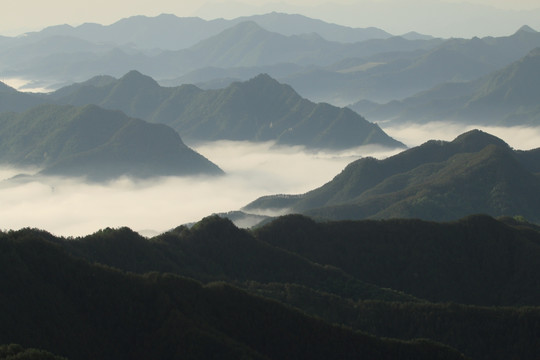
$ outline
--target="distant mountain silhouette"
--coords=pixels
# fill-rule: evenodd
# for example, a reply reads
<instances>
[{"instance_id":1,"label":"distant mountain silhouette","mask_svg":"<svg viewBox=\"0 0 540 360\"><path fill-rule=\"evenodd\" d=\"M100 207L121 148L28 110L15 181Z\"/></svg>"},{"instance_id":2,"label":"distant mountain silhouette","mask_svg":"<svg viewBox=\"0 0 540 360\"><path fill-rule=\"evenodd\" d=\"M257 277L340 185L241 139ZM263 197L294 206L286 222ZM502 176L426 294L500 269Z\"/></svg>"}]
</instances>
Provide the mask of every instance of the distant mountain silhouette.
<instances>
[{"instance_id":1,"label":"distant mountain silhouette","mask_svg":"<svg viewBox=\"0 0 540 360\"><path fill-rule=\"evenodd\" d=\"M190 70L205 67L254 67L288 63L307 66L326 66L345 58L368 56L387 51L408 51L431 48L442 42L442 40L406 40L400 37L395 37L384 39L376 39L353 43L343 43L327 40L316 33L286 36L276 32L268 31L253 21L246 21L237 24L216 35L201 41L192 47L174 52L165 52L155 57L154 62L159 63L162 69L157 68L147 71L154 76L164 77L173 70L180 74Z\"/></svg>"},{"instance_id":2,"label":"distant mountain silhouette","mask_svg":"<svg viewBox=\"0 0 540 360\"><path fill-rule=\"evenodd\" d=\"M38 33L28 34L25 39L0 42L1 71L9 76L29 78L55 84L81 81L97 74L120 76L132 68L160 79L175 79L192 71L208 67L233 67L243 66L256 67L286 63L300 65L328 65L345 57L365 56L384 51L407 51L434 47L443 40L407 40L400 38L382 38L343 43L325 38L314 31L320 29L329 34L337 32L337 36L355 37L356 30L329 24L301 17L302 22L314 24L300 33L293 31L292 21L298 17L274 14L267 22L271 30L266 29L248 18L241 18L230 23L223 20L208 21L209 28L201 31L199 38L197 29L208 24L200 19L190 18L177 24L173 15L163 15L157 18L133 17L106 27L95 24L85 24L75 28L64 26L50 28ZM283 17L290 26L284 35L278 31L277 20ZM167 46L173 36L179 38L175 45ZM157 33L161 36L160 40L150 41ZM182 46L176 46L184 40L189 41ZM169 25L174 31L165 31ZM396 47L396 39L401 43Z\"/></svg>"},{"instance_id":3,"label":"distant mountain silhouette","mask_svg":"<svg viewBox=\"0 0 540 360\"><path fill-rule=\"evenodd\" d=\"M349 109L335 107L325 103L316 104L302 98L289 86L279 83L267 75L259 75L246 82L234 83L225 89L204 91L192 85L185 85L174 88L161 87L152 79L135 71L131 71L116 81L105 78L94 79L89 82L75 85L61 89L48 97L58 102L76 105L82 105L91 102L108 109L119 109L131 116L142 118L151 122L167 124L177 130L186 141L204 141L225 139L232 140L267 141L274 140L281 144L294 145L304 145L308 147L341 149L371 144L375 144L392 147L399 147L404 145L385 134L376 124L370 123Z\"/></svg>"},{"instance_id":4,"label":"distant mountain silhouette","mask_svg":"<svg viewBox=\"0 0 540 360\"><path fill-rule=\"evenodd\" d=\"M333 62L326 65L318 60L311 61L318 66L308 66L304 62L303 69L288 73L283 71L283 67L277 67L264 69L273 77L292 86L302 95L316 101L325 101L337 104L349 104L362 99L384 102L396 99L402 99L449 81L457 82L470 81L498 70L524 56L534 48L540 46L540 33L528 31L519 31L510 36L462 39L411 41L401 37L365 41L340 47L339 57L334 58ZM227 64L218 61L202 62L206 67L210 66L209 73L192 71L186 79L178 78L179 82L205 83L211 80L207 78L212 74L216 80L236 79L245 80L253 75L253 69L259 65L250 65L246 60L253 60L254 57L238 58L242 65L237 65L232 68ZM289 62L295 61L297 65L303 65L290 57ZM230 43L231 48L239 45ZM328 59L326 53L321 59ZM265 40L264 44L270 43Z\"/></svg>"},{"instance_id":5,"label":"distant mountain silhouette","mask_svg":"<svg viewBox=\"0 0 540 360\"><path fill-rule=\"evenodd\" d=\"M280 81L291 85L303 96L312 100L344 105L360 100L383 102L405 98L447 81L469 81L493 72L524 56L534 48L540 46L540 34L525 25L512 36L463 39L436 39L415 34L392 36L376 29L356 29L330 24L298 15L272 13L227 20L220 19L208 21L197 18L181 18L165 14L155 17L133 16L110 25L86 24L73 28L67 25L56 26L18 38L7 38L0 41L0 71L7 76L31 79L57 88L61 84L83 81L97 74L104 74L119 77L133 68L169 85L179 85L187 81L211 88L228 86L234 80L244 81L263 71ZM357 61L357 66L335 67L344 61ZM209 79L204 69L214 69L215 77ZM298 66L295 72L283 71L284 66Z\"/></svg>"},{"instance_id":6,"label":"distant mountain silhouette","mask_svg":"<svg viewBox=\"0 0 540 360\"><path fill-rule=\"evenodd\" d=\"M366 28L353 28L329 23L297 14L290 14L273 12L266 14L241 17L229 20L223 19L206 20L196 17L180 17L170 14L161 14L155 17L139 16L134 16L122 19L110 25L103 25L92 23L87 23L74 27L67 25L61 25L48 27L38 32L33 32L25 35L36 38L42 38L54 36L67 36L77 38L96 43L111 42L120 45L132 44L139 49L150 49L157 48L165 50L177 50L189 47L224 30L241 22L250 21L255 22L267 30L285 35L298 35L310 33L317 33L327 40L351 43L371 39L383 39L393 36L383 30L372 27Z\"/></svg>"},{"instance_id":7,"label":"distant mountain silhouette","mask_svg":"<svg viewBox=\"0 0 540 360\"><path fill-rule=\"evenodd\" d=\"M174 130L164 125L150 124L141 120L130 118L118 111L104 110L94 105L88 105L80 108L70 106L42 105L20 114L8 113L0 114L0 162L16 166L35 166L42 167L40 174L47 175L79 176L98 181L107 180L124 175L136 177L148 177L172 175L217 175L223 173L217 166L186 146Z\"/></svg>"},{"instance_id":8,"label":"distant mountain silhouette","mask_svg":"<svg viewBox=\"0 0 540 360\"><path fill-rule=\"evenodd\" d=\"M540 109L539 105L540 81L540 48L537 48L521 59L500 70L474 81L462 83L450 83L444 84L401 101L378 106L359 103L350 107L365 114L372 119L391 119L395 122L409 122L450 121L458 121L475 124L528 125L540 124Z\"/></svg>"},{"instance_id":9,"label":"distant mountain silhouette","mask_svg":"<svg viewBox=\"0 0 540 360\"><path fill-rule=\"evenodd\" d=\"M263 209L285 209L327 219L398 218L419 218L431 220L451 220L472 214L483 213L495 216L510 215L521 215L535 222L540 222L540 179L530 171L532 162L538 161L537 155L527 156L528 152L516 152L500 139L480 131L474 130L457 137L453 142L431 141L383 160L364 158L351 163L331 181L319 188L301 195L291 196L269 196L261 198L246 206L244 210Z\"/></svg>"}]
</instances>

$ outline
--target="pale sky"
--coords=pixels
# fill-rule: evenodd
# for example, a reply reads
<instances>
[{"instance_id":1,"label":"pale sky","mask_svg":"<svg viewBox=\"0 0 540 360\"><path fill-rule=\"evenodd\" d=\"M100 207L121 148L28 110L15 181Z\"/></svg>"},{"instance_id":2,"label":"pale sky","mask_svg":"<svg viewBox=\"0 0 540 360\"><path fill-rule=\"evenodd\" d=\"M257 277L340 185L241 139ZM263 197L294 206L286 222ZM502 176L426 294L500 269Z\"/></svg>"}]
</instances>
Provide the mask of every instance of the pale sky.
<instances>
[{"instance_id":1,"label":"pale sky","mask_svg":"<svg viewBox=\"0 0 540 360\"><path fill-rule=\"evenodd\" d=\"M540 31L540 4L538 0L386 0L291 0L287 1L265 0L211 0L205 1L149 0L94 0L90 2L86 0L2 0L4 10L0 14L0 35L13 36L29 31L39 30L49 25L68 24L75 26L85 22L93 22L106 25L123 18L135 15L157 16L161 13L170 13L180 16L198 16L208 19L220 17L231 18L238 16L264 13L274 11L297 13L335 23L356 27L375 26L397 35L410 31L414 31L442 37L465 37L495 35L509 35L525 24Z\"/></svg>"}]
</instances>

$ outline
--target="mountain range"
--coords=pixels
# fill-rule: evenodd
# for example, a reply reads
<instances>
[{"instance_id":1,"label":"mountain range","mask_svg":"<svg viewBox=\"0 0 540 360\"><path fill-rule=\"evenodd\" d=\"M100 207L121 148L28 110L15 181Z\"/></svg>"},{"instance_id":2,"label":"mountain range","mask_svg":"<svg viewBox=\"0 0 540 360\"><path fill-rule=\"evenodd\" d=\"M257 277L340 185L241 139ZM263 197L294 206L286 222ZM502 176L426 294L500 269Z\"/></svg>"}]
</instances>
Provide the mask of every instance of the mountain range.
<instances>
[{"instance_id":1,"label":"mountain range","mask_svg":"<svg viewBox=\"0 0 540 360\"><path fill-rule=\"evenodd\" d=\"M473 81L465 82L446 83L398 102L394 101L383 105L378 105L363 101L355 104L350 107L375 120L387 120L394 123L409 122L420 123L434 121L443 121L462 122L470 124L503 125L507 126L518 125L536 125L540 123L540 107L538 103L540 90L540 48L536 48L525 56L500 70Z\"/></svg>"},{"instance_id":2,"label":"mountain range","mask_svg":"<svg viewBox=\"0 0 540 360\"><path fill-rule=\"evenodd\" d=\"M433 140L385 159L363 158L350 164L332 180L321 187L301 195L273 195L260 198L243 208L248 212L260 212L268 209L307 214L316 218L331 219L395 218L419 218L431 220L454 220L471 214L482 213L494 216L522 216L536 223L540 222L540 180L539 176L540 162L538 149L529 151L515 151L500 139L478 130L473 130L459 136L451 142Z\"/></svg>"},{"instance_id":3,"label":"mountain range","mask_svg":"<svg viewBox=\"0 0 540 360\"><path fill-rule=\"evenodd\" d=\"M372 39L383 39L393 36L383 30L375 28L353 28L329 23L297 14L290 14L273 12L268 14L239 17L234 19L222 19L206 20L195 17L180 17L170 14L162 14L156 17L136 16L122 19L110 25L102 25L94 23L87 23L74 27L67 25L61 25L48 27L38 32L26 33L25 37L41 38L57 36L77 38L94 43L113 43L119 45L129 45L139 49L147 49L178 50L190 47L200 41L218 34L224 30L242 22L252 21L269 31L281 34L286 36L316 33L329 41L348 42L355 42ZM429 38L418 34L408 34L410 38Z\"/></svg>"},{"instance_id":4,"label":"mountain range","mask_svg":"<svg viewBox=\"0 0 540 360\"><path fill-rule=\"evenodd\" d=\"M109 41L96 43L79 38L58 35L16 38L0 41L0 59L4 76L26 78L35 81L42 80L57 87L57 84L77 82L98 74L119 76L132 69L136 69L158 79L174 79L191 71L208 67L236 67L241 66L254 67L283 64L296 64L303 67L329 65L346 57L366 56L387 51L407 51L430 48L442 41L437 39L421 40L408 40L398 37L368 40L352 43L344 43L326 40L317 33L286 35L266 30L253 21L243 21L230 26L216 34L201 40L187 48L177 50L139 49L127 44L116 44Z\"/></svg>"},{"instance_id":5,"label":"mountain range","mask_svg":"<svg viewBox=\"0 0 540 360\"><path fill-rule=\"evenodd\" d=\"M272 13L263 15L226 20L221 19L209 21L196 18L178 18L172 15L162 15L154 18L138 17L123 19L111 25L85 24L74 28L66 25L48 28L22 37L0 39L0 69L5 77L18 77L27 79L35 85L51 86L56 89L64 85L82 81L98 74L120 77L132 68L149 75L168 87L192 82L204 88L223 88L235 81L245 81L262 72L290 85L303 96L312 100L344 105L363 100L382 102L405 98L447 81L470 81L495 71L524 56L533 49L540 46L540 34L526 25L510 36L463 39L435 39L424 36L392 36L376 29L354 29L335 25L297 15Z\"/></svg>"},{"instance_id":6,"label":"mountain range","mask_svg":"<svg viewBox=\"0 0 540 360\"><path fill-rule=\"evenodd\" d=\"M216 175L223 174L223 170L185 145L174 130L164 125L148 123L138 119L130 118L120 111L105 110L93 105L80 107L51 105L41 105L22 113L0 113L0 161L4 164L19 167L33 166L41 168L39 175L58 175L74 177L85 177L90 180L98 181L109 180L123 175L139 178L161 176L196 175Z\"/></svg>"},{"instance_id":7,"label":"mountain range","mask_svg":"<svg viewBox=\"0 0 540 360\"><path fill-rule=\"evenodd\" d=\"M120 110L131 116L151 122L169 125L179 133L185 141L192 142L222 140L275 141L279 144L305 146L311 148L342 149L372 144L393 147L405 147L402 143L391 138L375 124L368 121L348 108L340 108L324 103L314 103L298 95L290 86L279 83L267 75L261 74L245 82L232 84L225 89L204 91L192 85L185 85L169 88L160 86L155 80L136 71L131 71L119 79L103 76L95 77L85 82L71 85L46 95L32 95L20 93L20 98L13 102L16 94L12 91L6 91L6 101L2 101L4 94L0 93L0 104L5 104L3 111L20 111L26 109L25 100L30 107L40 102L80 106L94 104L107 109Z\"/></svg>"},{"instance_id":8,"label":"mountain range","mask_svg":"<svg viewBox=\"0 0 540 360\"><path fill-rule=\"evenodd\" d=\"M248 294L224 282L204 284L172 274L154 272L138 275L87 261L70 255L49 235L32 231L22 231L3 235L1 240L2 274L1 284L10 290L10 294L0 299L3 306L8 306L12 311L2 313L0 339L7 344L17 343L27 347L38 348L75 359L113 358L122 359L167 358L203 359L218 356L223 359L335 359L363 357L389 359L399 357L423 359L464 359L457 351L431 341L403 341L377 338L368 334L331 324L307 315L277 302ZM121 235L116 231L97 234L97 238L117 239L130 242L133 237L123 229ZM202 233L216 229L216 225L212 222L203 226ZM181 243L183 237L176 237Z\"/></svg>"},{"instance_id":9,"label":"mountain range","mask_svg":"<svg viewBox=\"0 0 540 360\"><path fill-rule=\"evenodd\" d=\"M317 223L303 216L293 215L280 218L254 231L237 229L230 221L212 215L189 228L182 226L148 240L127 228L105 229L81 238L60 238L35 228L0 233L1 285L10 291L0 298L0 305L13 310L1 313L0 344L15 343L72 358L209 358L218 351L220 358L321 359L345 358L478 359L503 359L513 356L533 360L537 354L540 317L537 281L540 233L533 225L508 219L496 220L486 216L471 216L449 224L413 220L357 221ZM380 339L365 332L377 333Z\"/></svg>"}]
</instances>

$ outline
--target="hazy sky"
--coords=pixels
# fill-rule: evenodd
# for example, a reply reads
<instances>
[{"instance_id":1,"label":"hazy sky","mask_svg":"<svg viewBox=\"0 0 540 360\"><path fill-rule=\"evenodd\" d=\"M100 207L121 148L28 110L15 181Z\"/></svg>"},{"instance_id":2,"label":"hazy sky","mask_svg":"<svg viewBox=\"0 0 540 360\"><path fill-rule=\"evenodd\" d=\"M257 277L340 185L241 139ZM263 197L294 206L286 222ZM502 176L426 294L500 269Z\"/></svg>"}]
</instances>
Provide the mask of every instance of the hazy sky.
<instances>
[{"instance_id":1,"label":"hazy sky","mask_svg":"<svg viewBox=\"0 0 540 360\"><path fill-rule=\"evenodd\" d=\"M172 13L178 16L200 16L205 18L230 17L275 11L298 13L336 23L358 27L377 26L396 35L411 31L416 31L444 37L466 37L492 35L508 35L525 23L540 30L540 5L538 0L414 0L410 1L398 0L336 0L332 1L302 0L279 1L265 0L242 0L234 1L224 0L192 1L162 0L133 0L129 1L107 0L47 0L3 0L4 11L0 12L0 34L12 36L51 25L62 24L78 25L85 22L95 22L103 24L110 24L122 18L137 15L155 16L161 13Z\"/></svg>"}]
</instances>

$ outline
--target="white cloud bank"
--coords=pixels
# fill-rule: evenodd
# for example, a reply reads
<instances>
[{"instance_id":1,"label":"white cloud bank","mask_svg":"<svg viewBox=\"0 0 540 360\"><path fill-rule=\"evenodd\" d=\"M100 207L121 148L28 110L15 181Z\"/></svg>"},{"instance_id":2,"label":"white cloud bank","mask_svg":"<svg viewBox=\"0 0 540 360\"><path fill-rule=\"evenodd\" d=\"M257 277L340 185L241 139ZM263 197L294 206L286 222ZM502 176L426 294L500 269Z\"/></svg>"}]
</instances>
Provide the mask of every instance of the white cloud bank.
<instances>
[{"instance_id":1,"label":"white cloud bank","mask_svg":"<svg viewBox=\"0 0 540 360\"><path fill-rule=\"evenodd\" d=\"M260 196L279 193L296 194L306 192L322 185L338 174L348 163L365 156L384 158L399 152L382 148L366 147L338 153L324 152L310 152L300 147L275 147L270 143L256 143L223 141L196 146L196 150L220 166L228 175L218 178L162 178L158 180L133 182L127 179L121 179L106 185L87 184L72 180L50 178L42 182L18 183L8 182L0 183L0 229L18 229L24 227L34 227L49 231L56 235L75 236L89 234L106 227L127 226L144 234L164 231L184 223L197 221L213 213L237 210ZM405 127L384 128L390 135L412 147L431 139L451 140L461 133L476 127L453 124L436 123L425 125L409 125ZM501 138L515 148L524 150L540 147L540 128L515 127L511 128L481 127L486 131ZM7 179L16 174L18 170L2 168L0 172L0 179Z\"/></svg>"},{"instance_id":2,"label":"white cloud bank","mask_svg":"<svg viewBox=\"0 0 540 360\"><path fill-rule=\"evenodd\" d=\"M431 139L450 141L459 135L467 131L474 129L479 129L502 139L512 147L518 150L528 150L540 147L540 127L516 126L512 127L473 125L469 125L456 123L438 122L432 122L427 124L408 124L393 126L379 124L384 131L392 137L404 143L410 147L417 146Z\"/></svg>"},{"instance_id":3,"label":"white cloud bank","mask_svg":"<svg viewBox=\"0 0 540 360\"><path fill-rule=\"evenodd\" d=\"M92 233L102 228L126 226L142 233L161 232L184 223L196 221L212 213L236 210L263 195L279 193L302 193L324 184L340 172L347 164L361 156L372 155L383 157L397 152L373 148L362 148L352 151L338 153L308 152L299 147L272 147L271 143L257 144L242 142L217 142L196 147L198 151L216 163L227 172L227 176L216 178L162 178L158 180L133 182L127 179L121 179L106 185L86 184L79 181L53 178L27 183L5 183L0 186L0 228L5 230L32 227L43 229L57 235L76 236ZM0 169L0 179L6 179L16 174L16 169Z\"/></svg>"}]
</instances>

